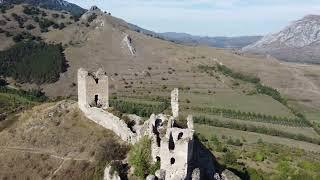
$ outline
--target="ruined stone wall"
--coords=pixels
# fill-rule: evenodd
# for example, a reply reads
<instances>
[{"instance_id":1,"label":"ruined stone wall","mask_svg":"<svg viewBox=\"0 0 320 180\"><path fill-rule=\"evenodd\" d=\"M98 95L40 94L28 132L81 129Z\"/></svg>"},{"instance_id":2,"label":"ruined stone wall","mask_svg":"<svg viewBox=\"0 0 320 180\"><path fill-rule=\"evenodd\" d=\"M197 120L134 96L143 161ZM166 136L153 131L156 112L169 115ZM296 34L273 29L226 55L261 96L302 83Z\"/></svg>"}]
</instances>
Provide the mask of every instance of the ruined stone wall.
<instances>
[{"instance_id":1,"label":"ruined stone wall","mask_svg":"<svg viewBox=\"0 0 320 180\"><path fill-rule=\"evenodd\" d=\"M178 94L178 88L175 88L171 93L171 105L173 117L176 118L179 116L179 109Z\"/></svg>"},{"instance_id":2,"label":"ruined stone wall","mask_svg":"<svg viewBox=\"0 0 320 180\"><path fill-rule=\"evenodd\" d=\"M152 152L152 156L155 162L160 160L160 165L162 170L165 170L166 174L166 179L183 179L187 177L188 166L189 162L192 158L193 148L193 137L194 131L188 128L184 129L173 127L174 123L170 123L175 120L172 116L160 114L158 115L152 115L149 120L149 132L152 139L152 146L151 144Z\"/></svg>"},{"instance_id":3,"label":"ruined stone wall","mask_svg":"<svg viewBox=\"0 0 320 180\"><path fill-rule=\"evenodd\" d=\"M191 158L193 146L193 132L188 129L172 128L167 129L166 137L161 141L160 155L161 161L161 169L166 169L166 179L185 179L187 175L189 161Z\"/></svg>"},{"instance_id":4,"label":"ruined stone wall","mask_svg":"<svg viewBox=\"0 0 320 180\"><path fill-rule=\"evenodd\" d=\"M137 140L137 135L130 130L125 122L118 117L115 116L111 113L105 111L99 108L93 107L88 108L86 107L80 107L80 109L84 112L85 116L91 120L107 129L111 130L121 138L122 140L132 144L136 143L138 139Z\"/></svg>"},{"instance_id":5,"label":"ruined stone wall","mask_svg":"<svg viewBox=\"0 0 320 180\"><path fill-rule=\"evenodd\" d=\"M119 118L108 112L104 110L109 107L108 98L108 78L104 72L100 70L94 74L89 73L83 69L78 69L78 101L79 107L84 113L86 117L107 129L112 130L116 134L123 140L129 143L133 144L137 142L137 135L130 130L125 122Z\"/></svg>"},{"instance_id":6,"label":"ruined stone wall","mask_svg":"<svg viewBox=\"0 0 320 180\"><path fill-rule=\"evenodd\" d=\"M88 107L91 106L102 107L100 108L106 109L109 107L108 90L108 78L106 74L100 69L95 73L89 73L83 69L79 69L78 72L78 96L80 105Z\"/></svg>"}]
</instances>

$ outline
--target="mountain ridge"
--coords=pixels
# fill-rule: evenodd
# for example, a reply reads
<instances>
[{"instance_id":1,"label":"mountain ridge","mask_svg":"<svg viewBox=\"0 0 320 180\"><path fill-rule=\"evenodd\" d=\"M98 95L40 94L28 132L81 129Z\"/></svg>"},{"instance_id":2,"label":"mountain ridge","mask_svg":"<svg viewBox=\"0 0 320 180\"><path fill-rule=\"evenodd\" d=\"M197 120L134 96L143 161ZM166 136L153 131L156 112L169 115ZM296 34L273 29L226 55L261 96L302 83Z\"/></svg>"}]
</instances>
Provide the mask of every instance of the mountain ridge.
<instances>
[{"instance_id":1,"label":"mountain ridge","mask_svg":"<svg viewBox=\"0 0 320 180\"><path fill-rule=\"evenodd\" d=\"M76 16L79 16L86 12L87 11L83 8L75 4L68 2L64 0L1 0L0 3L3 4L20 4L24 3L36 6L40 6L40 7L49 9L53 10L57 10L59 11L64 10L69 12Z\"/></svg>"},{"instance_id":2,"label":"mountain ridge","mask_svg":"<svg viewBox=\"0 0 320 180\"><path fill-rule=\"evenodd\" d=\"M308 15L298 20L291 23L279 32L269 34L265 36L259 41L243 48L243 50L249 52L258 53L269 54L279 59L286 61L293 62L310 63L314 63L319 64L320 53L318 53L320 46L320 15Z\"/></svg>"},{"instance_id":3,"label":"mountain ridge","mask_svg":"<svg viewBox=\"0 0 320 180\"><path fill-rule=\"evenodd\" d=\"M140 27L134 24L129 23L129 28L132 30L146 34L146 35L169 41L174 42L179 44L190 45L206 45L211 47L224 48L241 48L248 45L253 43L259 40L263 36L236 36L232 37L218 36L214 37L204 36L192 35L187 33L171 32L167 32L159 33L149 30Z\"/></svg>"}]
</instances>

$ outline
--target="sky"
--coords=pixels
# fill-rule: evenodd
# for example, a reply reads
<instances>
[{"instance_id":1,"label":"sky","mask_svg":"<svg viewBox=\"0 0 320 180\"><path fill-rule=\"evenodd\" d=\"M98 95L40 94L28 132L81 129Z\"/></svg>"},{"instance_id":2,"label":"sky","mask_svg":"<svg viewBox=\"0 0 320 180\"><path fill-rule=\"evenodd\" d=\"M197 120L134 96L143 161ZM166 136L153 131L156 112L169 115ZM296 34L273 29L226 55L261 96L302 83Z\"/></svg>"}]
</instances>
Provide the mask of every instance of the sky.
<instances>
[{"instance_id":1,"label":"sky","mask_svg":"<svg viewBox=\"0 0 320 180\"><path fill-rule=\"evenodd\" d=\"M208 36L231 36L254 35L263 35L281 30L291 22L310 14L320 14L320 0L66 0L87 9L96 4L102 10L109 12L114 16L121 18L128 22L135 24L143 28L157 32L182 32L195 35Z\"/></svg>"}]
</instances>

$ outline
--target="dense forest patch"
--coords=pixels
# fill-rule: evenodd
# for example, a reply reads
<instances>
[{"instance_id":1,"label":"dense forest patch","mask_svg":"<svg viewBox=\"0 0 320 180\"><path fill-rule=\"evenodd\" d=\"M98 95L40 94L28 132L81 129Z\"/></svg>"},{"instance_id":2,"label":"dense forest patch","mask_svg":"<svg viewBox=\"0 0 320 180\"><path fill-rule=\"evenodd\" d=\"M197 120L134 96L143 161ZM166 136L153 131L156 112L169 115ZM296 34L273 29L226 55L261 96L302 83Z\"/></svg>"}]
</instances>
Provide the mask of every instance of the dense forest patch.
<instances>
[{"instance_id":1,"label":"dense forest patch","mask_svg":"<svg viewBox=\"0 0 320 180\"><path fill-rule=\"evenodd\" d=\"M18 81L23 83L27 82L40 84L45 83L50 83L54 82L58 80L61 73L66 71L68 66L64 55L62 45L60 44L48 44L43 42L27 41L17 43L17 44L12 47L4 51L0 52L0 75L7 77L12 77Z\"/></svg>"}]
</instances>

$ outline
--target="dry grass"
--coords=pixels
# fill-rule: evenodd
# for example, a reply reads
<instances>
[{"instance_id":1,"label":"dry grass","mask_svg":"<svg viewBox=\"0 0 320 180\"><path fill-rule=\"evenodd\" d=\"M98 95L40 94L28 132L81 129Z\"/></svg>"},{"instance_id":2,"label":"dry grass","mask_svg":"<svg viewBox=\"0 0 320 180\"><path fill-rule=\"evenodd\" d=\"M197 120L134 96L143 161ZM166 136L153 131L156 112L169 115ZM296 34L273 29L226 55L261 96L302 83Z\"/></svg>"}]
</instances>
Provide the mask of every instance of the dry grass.
<instances>
[{"instance_id":1,"label":"dry grass","mask_svg":"<svg viewBox=\"0 0 320 180\"><path fill-rule=\"evenodd\" d=\"M77 103L73 101L60 101L62 102L45 104L33 108L33 109L20 114L19 118L10 126L1 131L0 150L1 161L0 166L0 177L15 178L12 176L30 177L30 179L45 179L50 177L53 179L91 179L94 172L95 162L95 155L98 150L99 145L109 139L117 144L121 143L112 132L108 131L96 124L85 118L77 107Z\"/></svg>"}]
</instances>

